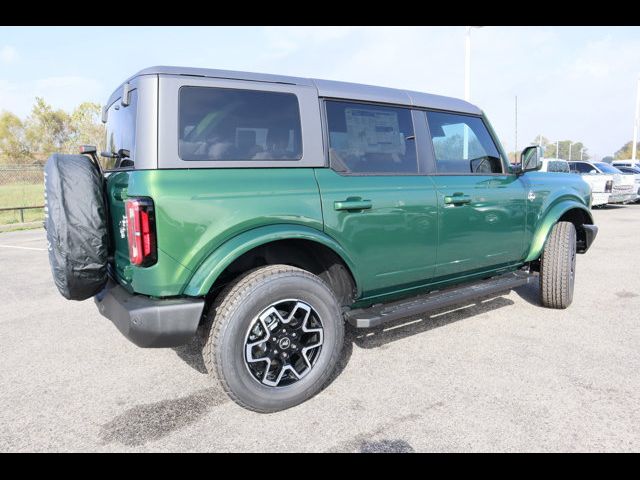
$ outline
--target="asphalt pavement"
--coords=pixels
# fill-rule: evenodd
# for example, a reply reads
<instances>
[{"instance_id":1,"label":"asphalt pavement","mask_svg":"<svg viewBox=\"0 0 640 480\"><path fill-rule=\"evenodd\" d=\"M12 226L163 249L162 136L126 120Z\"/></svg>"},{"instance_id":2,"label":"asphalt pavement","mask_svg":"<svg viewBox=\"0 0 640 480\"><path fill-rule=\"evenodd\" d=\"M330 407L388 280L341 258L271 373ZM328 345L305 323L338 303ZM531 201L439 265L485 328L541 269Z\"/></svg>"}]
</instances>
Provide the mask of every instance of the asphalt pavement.
<instances>
[{"instance_id":1,"label":"asphalt pavement","mask_svg":"<svg viewBox=\"0 0 640 480\"><path fill-rule=\"evenodd\" d=\"M424 317L413 317L372 332L349 329L344 354L334 380L317 396L294 409L267 415L250 412L232 403L205 372L198 337L190 345L173 349L140 349L125 339L109 321L99 315L92 300L81 302L66 301L56 290L49 271L44 230L0 233L0 451L270 451L407 452L438 451L640 451L640 254L640 204L594 211L600 231L592 250L578 257L574 302L568 310L547 310L538 305L538 285L525 286L507 294Z\"/></svg>"}]
</instances>

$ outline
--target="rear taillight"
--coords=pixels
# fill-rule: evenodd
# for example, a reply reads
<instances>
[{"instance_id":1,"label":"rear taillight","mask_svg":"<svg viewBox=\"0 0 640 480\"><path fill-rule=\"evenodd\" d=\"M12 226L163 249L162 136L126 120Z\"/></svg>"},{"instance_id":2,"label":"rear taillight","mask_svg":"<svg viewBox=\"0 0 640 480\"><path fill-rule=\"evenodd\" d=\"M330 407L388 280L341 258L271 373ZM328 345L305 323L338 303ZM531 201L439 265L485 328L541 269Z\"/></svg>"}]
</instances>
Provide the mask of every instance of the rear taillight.
<instances>
[{"instance_id":1,"label":"rear taillight","mask_svg":"<svg viewBox=\"0 0 640 480\"><path fill-rule=\"evenodd\" d=\"M155 217L154 212L153 201L148 198L131 198L126 200L126 211L129 255L131 264L141 266L149 266L155 263L157 259L156 247Z\"/></svg>"},{"instance_id":2,"label":"rear taillight","mask_svg":"<svg viewBox=\"0 0 640 480\"><path fill-rule=\"evenodd\" d=\"M605 193L609 193L612 192L613 181L612 180L608 180L605 185Z\"/></svg>"}]
</instances>

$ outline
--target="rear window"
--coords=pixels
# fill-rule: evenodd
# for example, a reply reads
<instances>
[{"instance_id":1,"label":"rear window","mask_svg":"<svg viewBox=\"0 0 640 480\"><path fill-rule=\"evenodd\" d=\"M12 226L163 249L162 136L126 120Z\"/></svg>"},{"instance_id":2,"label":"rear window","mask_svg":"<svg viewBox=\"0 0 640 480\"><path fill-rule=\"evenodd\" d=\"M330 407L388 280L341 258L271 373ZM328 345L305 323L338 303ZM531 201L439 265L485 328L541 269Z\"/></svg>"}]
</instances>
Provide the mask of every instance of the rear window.
<instances>
[{"instance_id":1,"label":"rear window","mask_svg":"<svg viewBox=\"0 0 640 480\"><path fill-rule=\"evenodd\" d=\"M130 167L134 163L136 127L137 105L137 89L133 89L130 93L128 106L123 106L119 99L109 107L106 126L106 151L110 153L113 157L101 157L102 166L104 170L112 170L125 165ZM123 164L121 154L126 151L129 156Z\"/></svg>"},{"instance_id":2,"label":"rear window","mask_svg":"<svg viewBox=\"0 0 640 480\"><path fill-rule=\"evenodd\" d=\"M297 97L289 93L204 87L181 87L179 95L179 155L181 159L189 161L298 160L302 159L302 145L299 107Z\"/></svg>"}]
</instances>

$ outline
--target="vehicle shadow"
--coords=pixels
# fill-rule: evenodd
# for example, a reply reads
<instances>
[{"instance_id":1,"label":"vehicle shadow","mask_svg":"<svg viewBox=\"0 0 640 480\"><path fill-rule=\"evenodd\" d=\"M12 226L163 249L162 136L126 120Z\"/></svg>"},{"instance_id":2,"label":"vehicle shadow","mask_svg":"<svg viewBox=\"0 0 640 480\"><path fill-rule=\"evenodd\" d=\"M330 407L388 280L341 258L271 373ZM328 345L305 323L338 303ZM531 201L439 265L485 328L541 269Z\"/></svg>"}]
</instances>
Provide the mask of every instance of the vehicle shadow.
<instances>
[{"instance_id":1,"label":"vehicle shadow","mask_svg":"<svg viewBox=\"0 0 640 480\"><path fill-rule=\"evenodd\" d=\"M524 300L528 303L535 306L540 306L540 299L539 282L535 281L526 285L524 285L515 289L514 290L519 297Z\"/></svg>"},{"instance_id":2,"label":"vehicle shadow","mask_svg":"<svg viewBox=\"0 0 640 480\"><path fill-rule=\"evenodd\" d=\"M202 354L202 350L205 342L204 336L199 331L192 339L190 343L177 347L173 347L172 349L182 360L199 373L204 374L208 374Z\"/></svg>"}]
</instances>

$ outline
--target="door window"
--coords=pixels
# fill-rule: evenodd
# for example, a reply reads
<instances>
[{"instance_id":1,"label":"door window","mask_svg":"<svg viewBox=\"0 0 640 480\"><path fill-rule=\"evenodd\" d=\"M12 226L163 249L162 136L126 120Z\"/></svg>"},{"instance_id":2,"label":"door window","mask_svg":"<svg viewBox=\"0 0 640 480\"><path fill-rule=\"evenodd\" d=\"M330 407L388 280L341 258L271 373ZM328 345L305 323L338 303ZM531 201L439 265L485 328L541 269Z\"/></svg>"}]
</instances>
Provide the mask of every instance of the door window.
<instances>
[{"instance_id":1,"label":"door window","mask_svg":"<svg viewBox=\"0 0 640 480\"><path fill-rule=\"evenodd\" d=\"M326 107L329 138L329 149L331 165L337 171L352 173L373 174L414 174L418 172L416 149L412 118L410 109L348 102L328 101Z\"/></svg>"},{"instance_id":2,"label":"door window","mask_svg":"<svg viewBox=\"0 0 640 480\"><path fill-rule=\"evenodd\" d=\"M441 174L476 174L483 175L495 173L503 173L503 164L498 150L481 118L470 116L439 112L426 112L435 155L437 172Z\"/></svg>"}]
</instances>

